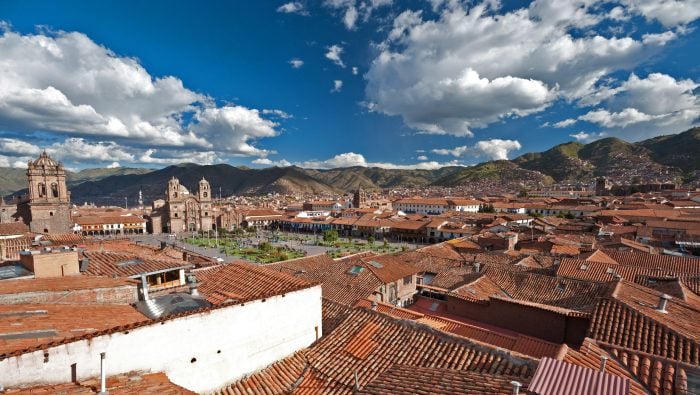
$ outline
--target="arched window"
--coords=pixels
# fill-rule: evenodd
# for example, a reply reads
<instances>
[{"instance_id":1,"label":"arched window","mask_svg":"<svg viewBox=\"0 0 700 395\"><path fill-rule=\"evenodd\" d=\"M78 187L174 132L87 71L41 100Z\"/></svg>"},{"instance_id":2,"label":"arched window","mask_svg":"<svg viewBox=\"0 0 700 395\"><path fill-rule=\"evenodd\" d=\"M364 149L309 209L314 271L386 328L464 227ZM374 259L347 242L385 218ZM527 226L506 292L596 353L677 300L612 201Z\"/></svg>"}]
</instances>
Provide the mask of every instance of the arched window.
<instances>
[{"instance_id":1,"label":"arched window","mask_svg":"<svg viewBox=\"0 0 700 395\"><path fill-rule=\"evenodd\" d=\"M58 198L59 196L59 192L57 183L52 183L51 185L52 195L54 198Z\"/></svg>"},{"instance_id":2,"label":"arched window","mask_svg":"<svg viewBox=\"0 0 700 395\"><path fill-rule=\"evenodd\" d=\"M173 194L173 198L177 198L178 196L177 192L174 192Z\"/></svg>"},{"instance_id":3,"label":"arched window","mask_svg":"<svg viewBox=\"0 0 700 395\"><path fill-rule=\"evenodd\" d=\"M38 189L39 197L42 198L46 196L46 188L44 183L39 183L38 185Z\"/></svg>"},{"instance_id":4,"label":"arched window","mask_svg":"<svg viewBox=\"0 0 700 395\"><path fill-rule=\"evenodd\" d=\"M206 198L208 197L208 192L203 192L203 197Z\"/></svg>"}]
</instances>

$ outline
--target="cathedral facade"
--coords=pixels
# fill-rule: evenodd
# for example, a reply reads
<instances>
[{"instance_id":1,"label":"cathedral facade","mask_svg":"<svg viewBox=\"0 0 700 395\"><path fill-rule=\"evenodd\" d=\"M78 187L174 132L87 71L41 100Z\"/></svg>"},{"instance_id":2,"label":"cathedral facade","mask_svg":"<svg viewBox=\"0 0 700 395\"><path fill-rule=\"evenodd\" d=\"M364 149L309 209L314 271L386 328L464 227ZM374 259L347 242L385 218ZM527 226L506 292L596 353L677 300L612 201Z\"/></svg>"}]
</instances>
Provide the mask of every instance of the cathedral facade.
<instances>
[{"instance_id":1,"label":"cathedral facade","mask_svg":"<svg viewBox=\"0 0 700 395\"><path fill-rule=\"evenodd\" d=\"M8 203L1 202L2 213L0 217L0 222L23 222L27 224L32 232L41 233L69 233L74 225L71 219L70 194L66 185L66 173L63 165L50 157L47 153L43 152L37 159L28 163L27 173L28 187L28 193Z\"/></svg>"},{"instance_id":2,"label":"cathedral facade","mask_svg":"<svg viewBox=\"0 0 700 395\"><path fill-rule=\"evenodd\" d=\"M212 204L211 188L209 182L202 178L198 184L198 190L196 194L192 194L177 178L173 177L168 183L167 193L164 205L161 210L164 221L164 230L169 233L176 233L215 230L214 212Z\"/></svg>"}]
</instances>

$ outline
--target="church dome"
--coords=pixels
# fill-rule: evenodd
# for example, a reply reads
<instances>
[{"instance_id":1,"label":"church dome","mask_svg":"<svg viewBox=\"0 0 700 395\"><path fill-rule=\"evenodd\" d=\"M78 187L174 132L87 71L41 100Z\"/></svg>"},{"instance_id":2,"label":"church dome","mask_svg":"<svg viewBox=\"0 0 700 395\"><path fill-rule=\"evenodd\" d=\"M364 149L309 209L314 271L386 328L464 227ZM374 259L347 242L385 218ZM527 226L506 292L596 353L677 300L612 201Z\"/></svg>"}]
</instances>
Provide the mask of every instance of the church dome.
<instances>
[{"instance_id":1,"label":"church dome","mask_svg":"<svg viewBox=\"0 0 700 395\"><path fill-rule=\"evenodd\" d=\"M31 163L33 166L40 167L56 167L60 166L60 163L51 158L46 152L47 151L43 151L39 158L35 160Z\"/></svg>"}]
</instances>

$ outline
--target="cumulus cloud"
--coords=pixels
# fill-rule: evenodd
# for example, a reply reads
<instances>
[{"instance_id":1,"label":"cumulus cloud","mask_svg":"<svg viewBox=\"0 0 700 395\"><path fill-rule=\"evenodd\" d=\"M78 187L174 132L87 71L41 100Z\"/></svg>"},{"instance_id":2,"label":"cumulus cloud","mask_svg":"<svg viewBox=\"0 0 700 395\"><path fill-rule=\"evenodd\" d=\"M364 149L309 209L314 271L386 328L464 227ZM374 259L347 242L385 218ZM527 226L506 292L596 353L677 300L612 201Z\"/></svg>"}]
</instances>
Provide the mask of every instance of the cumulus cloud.
<instances>
[{"instance_id":1,"label":"cumulus cloud","mask_svg":"<svg viewBox=\"0 0 700 395\"><path fill-rule=\"evenodd\" d=\"M343 85L343 81L341 80L334 80L333 83L333 87L330 92L334 93L339 92L342 90Z\"/></svg>"},{"instance_id":2,"label":"cumulus cloud","mask_svg":"<svg viewBox=\"0 0 700 395\"><path fill-rule=\"evenodd\" d=\"M289 2L282 5L277 8L277 12L286 13L294 13L306 16L310 14L305 8L303 4L299 2Z\"/></svg>"},{"instance_id":3,"label":"cumulus cloud","mask_svg":"<svg viewBox=\"0 0 700 395\"><path fill-rule=\"evenodd\" d=\"M353 75L357 75L358 73L359 72L357 67L352 67L352 73Z\"/></svg>"},{"instance_id":4,"label":"cumulus cloud","mask_svg":"<svg viewBox=\"0 0 700 395\"><path fill-rule=\"evenodd\" d=\"M304 63L304 61L297 58L294 58L288 61L288 62L292 67L293 68L297 69L302 67Z\"/></svg>"},{"instance_id":5,"label":"cumulus cloud","mask_svg":"<svg viewBox=\"0 0 700 395\"><path fill-rule=\"evenodd\" d=\"M474 128L480 128L506 117L529 115L542 110L558 99L578 101L597 91L600 80L614 71L632 68L659 51L664 45L677 37L672 31L647 35L644 40L626 36L610 36L605 32L595 30L607 28L601 21L610 17L592 0L565 1L536 0L526 8L504 11L500 9L497 2L485 1L468 8L459 1L434 1L434 6L439 10L437 19L430 19L422 12L406 11L397 16L385 40L377 46L379 52L366 75L368 81L366 92L369 110L402 117L407 125L422 132L468 136ZM587 34L574 33L586 28Z\"/></svg>"},{"instance_id":6,"label":"cumulus cloud","mask_svg":"<svg viewBox=\"0 0 700 395\"><path fill-rule=\"evenodd\" d=\"M252 161L253 164L256 164L270 166L284 167L291 166L291 162L288 161L284 159L280 160L274 161L268 158L259 158Z\"/></svg>"},{"instance_id":7,"label":"cumulus cloud","mask_svg":"<svg viewBox=\"0 0 700 395\"><path fill-rule=\"evenodd\" d=\"M344 63L341 58L342 53L344 49L340 46L336 44L332 45L332 46L328 47L325 56L328 59L338 66L344 68L346 67Z\"/></svg>"},{"instance_id":8,"label":"cumulus cloud","mask_svg":"<svg viewBox=\"0 0 700 395\"><path fill-rule=\"evenodd\" d=\"M556 122L553 126L553 127L558 128L564 128L572 125L576 123L578 121L575 119L566 119L559 122Z\"/></svg>"},{"instance_id":9,"label":"cumulus cloud","mask_svg":"<svg viewBox=\"0 0 700 395\"><path fill-rule=\"evenodd\" d=\"M277 117L283 119L289 119L294 117L290 114L282 110L276 109L264 109L260 112L264 115L267 115Z\"/></svg>"},{"instance_id":10,"label":"cumulus cloud","mask_svg":"<svg viewBox=\"0 0 700 395\"><path fill-rule=\"evenodd\" d=\"M622 0L622 3L628 7L631 13L635 13L644 17L648 20L656 20L666 27L672 27L680 25L685 25L700 17L700 0Z\"/></svg>"},{"instance_id":11,"label":"cumulus cloud","mask_svg":"<svg viewBox=\"0 0 700 395\"><path fill-rule=\"evenodd\" d=\"M115 161L116 162L113 162L109 165L106 167L112 169L121 167L120 163Z\"/></svg>"},{"instance_id":12,"label":"cumulus cloud","mask_svg":"<svg viewBox=\"0 0 700 395\"><path fill-rule=\"evenodd\" d=\"M480 157L485 156L492 160L506 160L510 151L518 150L522 148L521 144L516 140L489 139L477 142L474 146L460 146L450 149L434 149L430 152L440 155L450 155L456 157L468 157L466 156Z\"/></svg>"},{"instance_id":13,"label":"cumulus cloud","mask_svg":"<svg viewBox=\"0 0 700 395\"><path fill-rule=\"evenodd\" d=\"M29 155L34 156L40 154L41 151L39 147L35 145L18 139L8 138L0 138L0 154L15 156L24 156Z\"/></svg>"},{"instance_id":14,"label":"cumulus cloud","mask_svg":"<svg viewBox=\"0 0 700 395\"><path fill-rule=\"evenodd\" d=\"M637 140L671 132L680 132L698 124L700 117L700 97L695 93L700 84L690 79L678 80L668 75L659 73L651 73L645 78L641 78L632 73L629 78L616 87L605 87L601 102L602 107L594 109L578 117L578 120L595 124L606 128L608 133L632 140Z\"/></svg>"},{"instance_id":15,"label":"cumulus cloud","mask_svg":"<svg viewBox=\"0 0 700 395\"><path fill-rule=\"evenodd\" d=\"M574 137L577 141L581 142L586 143L606 137L607 137L607 134L603 132L599 133L590 133L582 131L579 132L575 134L571 134L570 137Z\"/></svg>"},{"instance_id":16,"label":"cumulus cloud","mask_svg":"<svg viewBox=\"0 0 700 395\"><path fill-rule=\"evenodd\" d=\"M172 76L154 77L135 59L119 55L97 44L84 34L73 32L47 32L23 35L6 28L0 34L0 92L0 128L18 133L32 134L37 131L48 132L59 141L71 137L73 144L88 144L92 149L85 151L97 155L91 159L104 160L104 152L98 149L108 143L118 153L143 152L148 147L158 147L160 154L179 151L214 152L218 155L241 155L266 156L268 151L254 147L258 139L277 135L277 124L263 118L258 110L232 104L221 107L216 106L213 99L183 87L182 81ZM133 161L140 161L140 155L133 155ZM202 157L211 159L211 154Z\"/></svg>"},{"instance_id":17,"label":"cumulus cloud","mask_svg":"<svg viewBox=\"0 0 700 395\"><path fill-rule=\"evenodd\" d=\"M428 157L424 155L421 155L417 157L418 160L423 161L427 161L428 159Z\"/></svg>"},{"instance_id":18,"label":"cumulus cloud","mask_svg":"<svg viewBox=\"0 0 700 395\"><path fill-rule=\"evenodd\" d=\"M400 169L409 170L414 169L431 170L449 166L462 166L458 161L454 161L441 163L435 161L404 165L382 162L368 162L363 155L351 152L336 155L332 158L323 161L315 160L295 163L296 165L304 168L325 169L351 167L375 167L387 169Z\"/></svg>"}]
</instances>

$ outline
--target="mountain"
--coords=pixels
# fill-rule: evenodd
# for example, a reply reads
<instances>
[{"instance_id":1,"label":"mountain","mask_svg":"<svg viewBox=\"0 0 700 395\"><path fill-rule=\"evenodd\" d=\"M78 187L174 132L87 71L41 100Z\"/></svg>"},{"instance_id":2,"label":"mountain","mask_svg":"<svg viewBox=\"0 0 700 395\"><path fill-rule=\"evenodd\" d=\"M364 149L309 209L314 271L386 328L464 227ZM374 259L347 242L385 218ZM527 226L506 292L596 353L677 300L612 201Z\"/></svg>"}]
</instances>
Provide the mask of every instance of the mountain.
<instances>
[{"instance_id":1,"label":"mountain","mask_svg":"<svg viewBox=\"0 0 700 395\"><path fill-rule=\"evenodd\" d=\"M145 174L154 170L153 169L120 167L118 168L98 168L86 169L76 172L66 171L67 183L69 187L88 181L98 181L111 176L121 176L133 174ZM26 168L4 168L0 167L0 195L4 196L18 192L27 188L27 183Z\"/></svg>"},{"instance_id":2,"label":"mountain","mask_svg":"<svg viewBox=\"0 0 700 395\"><path fill-rule=\"evenodd\" d=\"M198 181L203 177L209 180L216 196L220 187L222 196L237 194L298 193L330 193L349 192L358 188L373 189L432 185L451 187L483 181L481 187L500 186L513 189L522 184L546 184L556 181L588 182L599 175L631 181L645 179L674 180L682 175L686 181L700 180L700 127L679 134L657 137L632 144L616 138L601 139L585 145L577 142L563 143L543 152L527 153L512 160L491 161L468 167L448 167L432 170L412 170L354 167L323 170L305 169L294 166L253 169L244 166L181 164L157 170L133 168L91 169L67 173L73 202L80 204L87 201L102 204L123 204L125 195L133 205L140 189L146 202L163 197L169 178L176 177L192 191L196 191ZM25 169L0 168L0 193L6 195L26 188Z\"/></svg>"},{"instance_id":3,"label":"mountain","mask_svg":"<svg viewBox=\"0 0 700 395\"><path fill-rule=\"evenodd\" d=\"M374 167L369 168L363 167L351 167L326 170L306 169L304 171L311 176L340 190L347 191L351 191L361 187L368 190L375 189L391 188L401 186L407 187L429 185L435 180L462 169L462 167L445 167L434 170L408 170L386 169Z\"/></svg>"},{"instance_id":4,"label":"mountain","mask_svg":"<svg viewBox=\"0 0 700 395\"><path fill-rule=\"evenodd\" d=\"M679 168L684 172L689 173L700 170L700 126L679 134L661 136L643 141L637 144L651 151L651 158L658 163L669 166L674 166Z\"/></svg>"},{"instance_id":5,"label":"mountain","mask_svg":"<svg viewBox=\"0 0 700 395\"><path fill-rule=\"evenodd\" d=\"M79 203L85 202L121 204L126 196L134 203L140 189L146 202L164 197L168 181L174 176L193 193L198 189L198 183L203 177L211 183L214 196L219 195L219 187L222 197L237 194L293 193L300 192L314 193L339 192L338 189L317 180L305 173L303 169L296 167L274 167L262 169L250 169L235 167L225 164L210 165L182 164L165 168L144 174L134 174L121 176L115 175L96 181L90 181L79 184L71 189L72 201Z\"/></svg>"},{"instance_id":6,"label":"mountain","mask_svg":"<svg viewBox=\"0 0 700 395\"><path fill-rule=\"evenodd\" d=\"M551 184L553 182L552 178L538 171L523 169L513 162L504 160L486 162L470 167L464 167L453 173L443 176L432 183L432 185L449 187L453 187L469 183L484 181L497 181L504 186L518 184L527 182L530 183Z\"/></svg>"}]
</instances>

